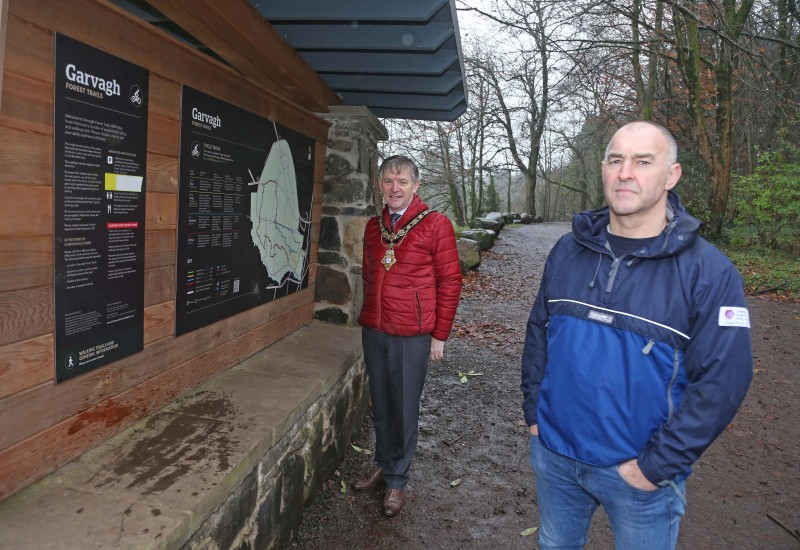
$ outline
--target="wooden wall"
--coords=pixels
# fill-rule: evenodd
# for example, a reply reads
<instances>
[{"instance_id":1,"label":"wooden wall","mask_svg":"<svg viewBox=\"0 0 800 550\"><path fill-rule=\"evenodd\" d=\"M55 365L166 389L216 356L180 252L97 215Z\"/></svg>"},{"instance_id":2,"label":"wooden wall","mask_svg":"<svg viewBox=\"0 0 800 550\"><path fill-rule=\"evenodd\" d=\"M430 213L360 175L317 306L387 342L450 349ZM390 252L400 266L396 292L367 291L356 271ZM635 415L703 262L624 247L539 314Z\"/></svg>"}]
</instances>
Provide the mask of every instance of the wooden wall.
<instances>
[{"instance_id":1,"label":"wooden wall","mask_svg":"<svg viewBox=\"0 0 800 550\"><path fill-rule=\"evenodd\" d=\"M62 465L198 384L299 328L312 320L327 124L309 112L287 101L284 90L269 90L245 81L240 74L172 39L146 23L101 0L0 0L8 8L0 113L0 500ZM150 70L146 211L145 280L145 346L142 352L55 386L54 382L53 347L53 101L55 32L62 33ZM174 316L180 98L183 83L313 137L316 142L310 288L176 338L173 334Z\"/></svg>"}]
</instances>

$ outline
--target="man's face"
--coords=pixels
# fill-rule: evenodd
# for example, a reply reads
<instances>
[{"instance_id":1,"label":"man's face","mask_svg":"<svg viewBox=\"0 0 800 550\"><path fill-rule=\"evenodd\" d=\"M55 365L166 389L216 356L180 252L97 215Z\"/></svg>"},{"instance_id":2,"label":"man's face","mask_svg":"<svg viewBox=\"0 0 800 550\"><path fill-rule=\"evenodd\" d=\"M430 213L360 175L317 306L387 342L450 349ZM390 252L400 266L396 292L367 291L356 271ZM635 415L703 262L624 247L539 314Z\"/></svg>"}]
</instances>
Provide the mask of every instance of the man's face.
<instances>
[{"instance_id":1,"label":"man's face","mask_svg":"<svg viewBox=\"0 0 800 550\"><path fill-rule=\"evenodd\" d=\"M402 168L397 171L385 171L380 182L381 189L385 200L391 210L396 211L403 210L409 206L413 199L414 195L419 188L420 182L414 180L413 176L407 168Z\"/></svg>"},{"instance_id":2,"label":"man's face","mask_svg":"<svg viewBox=\"0 0 800 550\"><path fill-rule=\"evenodd\" d=\"M607 158L602 164L602 174L604 194L612 216L616 216L617 220L624 218L627 225L645 224L659 221L664 219L668 191L676 185L681 175L681 166L671 162L668 141L658 129L650 125L633 123L618 130L612 139Z\"/></svg>"}]
</instances>

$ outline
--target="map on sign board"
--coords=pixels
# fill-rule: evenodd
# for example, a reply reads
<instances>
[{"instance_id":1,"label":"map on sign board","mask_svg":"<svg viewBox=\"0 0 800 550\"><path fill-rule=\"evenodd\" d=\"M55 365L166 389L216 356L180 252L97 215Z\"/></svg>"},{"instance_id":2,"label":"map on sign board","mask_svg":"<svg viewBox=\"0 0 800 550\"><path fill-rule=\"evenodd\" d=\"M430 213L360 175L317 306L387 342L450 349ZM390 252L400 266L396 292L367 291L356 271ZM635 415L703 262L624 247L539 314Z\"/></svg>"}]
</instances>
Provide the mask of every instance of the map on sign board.
<instances>
[{"instance_id":1,"label":"map on sign board","mask_svg":"<svg viewBox=\"0 0 800 550\"><path fill-rule=\"evenodd\" d=\"M249 185L257 188L255 195L251 197L250 217L252 224L251 236L260 253L261 261L273 280L282 281L281 285L291 283L302 284L308 268L307 261L308 250L304 246L311 222L310 213L300 214L297 192L297 183L291 150L286 140L278 140L272 144L270 151L259 178L252 181Z\"/></svg>"},{"instance_id":2,"label":"map on sign board","mask_svg":"<svg viewBox=\"0 0 800 550\"><path fill-rule=\"evenodd\" d=\"M184 86L182 105L177 267L176 274L176 334L183 334L259 305L307 288L309 272L308 254L310 241L314 156L314 142L312 138L201 92Z\"/></svg>"}]
</instances>

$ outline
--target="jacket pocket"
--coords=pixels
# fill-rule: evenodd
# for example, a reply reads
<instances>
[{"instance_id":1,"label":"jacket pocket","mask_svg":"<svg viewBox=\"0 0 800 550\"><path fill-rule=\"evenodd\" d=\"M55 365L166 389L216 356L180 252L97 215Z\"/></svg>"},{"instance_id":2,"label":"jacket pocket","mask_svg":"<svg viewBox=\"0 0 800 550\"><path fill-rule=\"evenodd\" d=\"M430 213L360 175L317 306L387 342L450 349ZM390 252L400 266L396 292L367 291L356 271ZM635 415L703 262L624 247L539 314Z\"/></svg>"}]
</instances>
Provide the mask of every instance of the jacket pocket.
<instances>
[{"instance_id":1,"label":"jacket pocket","mask_svg":"<svg viewBox=\"0 0 800 550\"><path fill-rule=\"evenodd\" d=\"M415 295L415 304L417 320L418 327L418 331L421 332L422 328L422 309L421 302L419 294L419 291L415 289L414 293Z\"/></svg>"}]
</instances>

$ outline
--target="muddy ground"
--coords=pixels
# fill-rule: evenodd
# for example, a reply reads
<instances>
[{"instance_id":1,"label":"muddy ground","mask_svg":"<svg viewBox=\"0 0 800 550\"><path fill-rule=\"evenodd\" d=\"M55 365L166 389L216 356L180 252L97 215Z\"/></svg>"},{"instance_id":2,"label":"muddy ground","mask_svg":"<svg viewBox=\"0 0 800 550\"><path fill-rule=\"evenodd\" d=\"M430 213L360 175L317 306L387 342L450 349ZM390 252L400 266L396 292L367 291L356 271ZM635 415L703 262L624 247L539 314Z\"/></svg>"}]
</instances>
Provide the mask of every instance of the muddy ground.
<instances>
[{"instance_id":1,"label":"muddy ground","mask_svg":"<svg viewBox=\"0 0 800 550\"><path fill-rule=\"evenodd\" d=\"M522 417L519 387L519 361L527 318L547 252L569 225L553 223L505 229L492 250L484 254L479 271L467 277L453 335L446 345L444 362L431 365L423 394L418 451L412 468L407 503L399 517L388 519L381 516L382 488L362 493L350 490L349 484L372 467L372 457L351 448L335 475L330 478L308 506L290 548L313 549L475 548L537 548L536 535L521 534L539 525L533 478L528 461L528 438ZM730 427L700 459L687 483L688 504L678 543L680 549L800 549L800 406L800 305L756 298L749 301L753 330L755 377L745 402ZM613 548L613 537L606 517L601 511L594 517L587 549ZM375 440L368 414L360 431L353 435L352 445L371 451ZM459 373L475 373L462 383Z\"/></svg>"}]
</instances>

